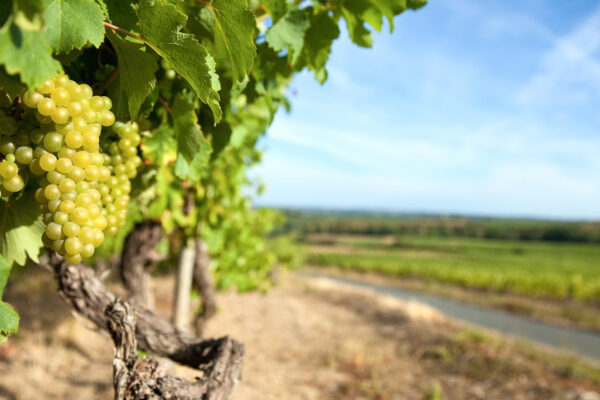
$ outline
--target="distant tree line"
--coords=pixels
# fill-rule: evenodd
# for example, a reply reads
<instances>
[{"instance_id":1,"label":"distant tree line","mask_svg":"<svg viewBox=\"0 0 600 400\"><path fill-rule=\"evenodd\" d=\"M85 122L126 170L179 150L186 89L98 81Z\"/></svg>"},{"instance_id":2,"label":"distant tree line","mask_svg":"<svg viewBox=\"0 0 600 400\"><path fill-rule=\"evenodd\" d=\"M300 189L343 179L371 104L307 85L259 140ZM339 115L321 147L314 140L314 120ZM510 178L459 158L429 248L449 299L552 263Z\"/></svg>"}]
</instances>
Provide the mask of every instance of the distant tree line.
<instances>
[{"instance_id":1,"label":"distant tree line","mask_svg":"<svg viewBox=\"0 0 600 400\"><path fill-rule=\"evenodd\" d=\"M600 243L600 222L582 222L489 218L449 216L429 216L394 214L294 210L283 210L287 220L281 229L285 232L296 232L300 234L320 234L324 233L339 234L386 235L408 235L450 237L465 237L504 240L567 242Z\"/></svg>"}]
</instances>

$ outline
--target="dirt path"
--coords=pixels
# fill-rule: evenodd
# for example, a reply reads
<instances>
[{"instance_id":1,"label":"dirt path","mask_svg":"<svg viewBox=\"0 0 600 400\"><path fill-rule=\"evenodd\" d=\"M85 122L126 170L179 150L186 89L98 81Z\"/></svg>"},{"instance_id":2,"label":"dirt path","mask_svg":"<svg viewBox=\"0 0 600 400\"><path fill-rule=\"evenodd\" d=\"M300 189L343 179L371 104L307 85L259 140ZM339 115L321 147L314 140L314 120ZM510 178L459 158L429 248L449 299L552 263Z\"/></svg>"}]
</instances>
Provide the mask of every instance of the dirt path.
<instances>
[{"instance_id":1,"label":"dirt path","mask_svg":"<svg viewBox=\"0 0 600 400\"><path fill-rule=\"evenodd\" d=\"M375 400L418 399L582 399L581 395L588 390L600 391L600 380L594 382L576 361L566 362L525 349L511 341L504 341L468 330L445 320L432 310L419 304L409 304L359 291L351 290L322 281L306 281L293 276L266 295L226 293L219 294L220 312L209 326L209 335L230 335L245 342L247 355L243 380L235 391L234 400L371 399ZM28 282L11 288L8 298L23 314L22 332L0 348L0 399L112 399L111 366L112 349L107 337L90 331L73 318L57 296L48 277L41 274ZM168 314L170 307L169 294L173 284L171 279L159 278L155 280L157 307L161 313Z\"/></svg>"}]
</instances>

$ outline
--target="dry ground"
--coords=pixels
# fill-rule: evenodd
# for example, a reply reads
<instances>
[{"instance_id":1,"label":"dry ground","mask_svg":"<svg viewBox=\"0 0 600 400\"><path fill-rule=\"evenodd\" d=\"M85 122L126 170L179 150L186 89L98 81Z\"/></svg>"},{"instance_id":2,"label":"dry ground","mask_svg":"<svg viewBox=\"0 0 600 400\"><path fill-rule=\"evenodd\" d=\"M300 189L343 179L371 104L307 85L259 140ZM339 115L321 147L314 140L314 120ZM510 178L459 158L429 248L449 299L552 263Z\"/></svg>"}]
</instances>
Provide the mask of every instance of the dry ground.
<instances>
[{"instance_id":1,"label":"dry ground","mask_svg":"<svg viewBox=\"0 0 600 400\"><path fill-rule=\"evenodd\" d=\"M483 335L448 321L426 306L406 303L317 280L308 281L289 274L282 284L266 295L258 293L240 294L231 292L219 294L220 312L210 325L208 334L215 336L229 334L246 344L246 359L243 379L233 396L234 400L372 399L377 400L411 399L583 399L594 395L586 391L600 391L599 371L592 369L585 370L577 361L544 354L510 341ZM21 332L0 348L0 399L112 399L111 364L112 348L108 337L87 329L82 321L75 320L57 295L50 276L35 272L27 281L9 287L7 298L23 314ZM172 279L154 278L158 311L164 315L169 314ZM180 369L185 376L190 372Z\"/></svg>"}]
</instances>

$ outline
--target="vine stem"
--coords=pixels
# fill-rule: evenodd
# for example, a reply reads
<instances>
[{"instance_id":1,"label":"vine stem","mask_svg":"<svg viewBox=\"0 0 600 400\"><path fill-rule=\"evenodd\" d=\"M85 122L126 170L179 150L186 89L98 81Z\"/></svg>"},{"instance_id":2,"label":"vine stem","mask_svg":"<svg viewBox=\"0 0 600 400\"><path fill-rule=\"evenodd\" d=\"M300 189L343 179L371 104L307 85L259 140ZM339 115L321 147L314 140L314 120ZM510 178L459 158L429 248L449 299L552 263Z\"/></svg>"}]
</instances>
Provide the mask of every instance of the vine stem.
<instances>
[{"instance_id":1,"label":"vine stem","mask_svg":"<svg viewBox=\"0 0 600 400\"><path fill-rule=\"evenodd\" d=\"M106 27L136 39L145 43L146 43L145 39L144 39L140 36L132 33L124 29L112 24L105 21L103 21L103 25Z\"/></svg>"},{"instance_id":2,"label":"vine stem","mask_svg":"<svg viewBox=\"0 0 600 400\"><path fill-rule=\"evenodd\" d=\"M108 87L114 80L117 76L119 72L119 67L117 66L109 76L102 82L96 87L94 91L96 95L101 95Z\"/></svg>"},{"instance_id":3,"label":"vine stem","mask_svg":"<svg viewBox=\"0 0 600 400\"><path fill-rule=\"evenodd\" d=\"M157 99L161 104L167 111L171 116L172 118L173 116L173 112L169 105L168 105L166 101L159 96L158 95Z\"/></svg>"}]
</instances>

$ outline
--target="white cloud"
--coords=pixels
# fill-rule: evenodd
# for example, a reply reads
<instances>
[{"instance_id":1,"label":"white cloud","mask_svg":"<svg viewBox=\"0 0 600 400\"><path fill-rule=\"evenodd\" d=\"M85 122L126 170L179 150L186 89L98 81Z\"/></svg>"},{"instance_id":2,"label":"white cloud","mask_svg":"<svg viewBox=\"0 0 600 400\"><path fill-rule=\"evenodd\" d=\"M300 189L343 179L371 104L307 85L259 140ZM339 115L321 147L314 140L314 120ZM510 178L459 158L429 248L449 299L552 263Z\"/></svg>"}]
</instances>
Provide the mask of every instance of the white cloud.
<instances>
[{"instance_id":1,"label":"white cloud","mask_svg":"<svg viewBox=\"0 0 600 400\"><path fill-rule=\"evenodd\" d=\"M553 47L543 55L540 61L540 69L529 81L517 95L518 104L531 106L550 104L563 105L581 103L587 101L592 97L600 97L600 61L597 57L600 46L600 7L582 22L570 33L556 40Z\"/></svg>"}]
</instances>

